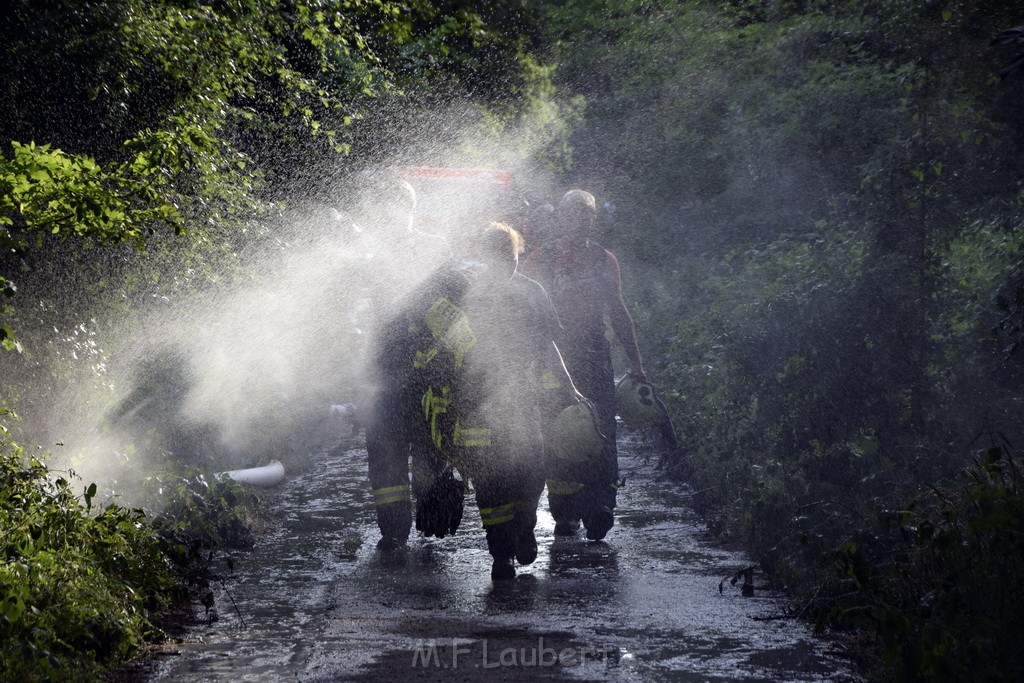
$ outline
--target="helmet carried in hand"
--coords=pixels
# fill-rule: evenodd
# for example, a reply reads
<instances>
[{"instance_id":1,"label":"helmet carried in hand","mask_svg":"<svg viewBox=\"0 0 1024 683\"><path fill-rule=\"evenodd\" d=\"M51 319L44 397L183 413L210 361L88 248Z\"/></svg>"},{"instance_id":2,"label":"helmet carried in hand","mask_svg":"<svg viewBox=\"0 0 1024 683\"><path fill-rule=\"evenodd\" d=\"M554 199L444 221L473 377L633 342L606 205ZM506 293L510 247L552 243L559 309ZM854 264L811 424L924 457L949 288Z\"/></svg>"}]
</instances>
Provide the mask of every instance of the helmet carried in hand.
<instances>
[{"instance_id":1,"label":"helmet carried in hand","mask_svg":"<svg viewBox=\"0 0 1024 683\"><path fill-rule=\"evenodd\" d=\"M577 462L583 462L599 458L605 446L606 438L600 431L595 405L589 400L582 400L560 411L551 430L551 446L556 458Z\"/></svg>"},{"instance_id":2,"label":"helmet carried in hand","mask_svg":"<svg viewBox=\"0 0 1024 683\"><path fill-rule=\"evenodd\" d=\"M625 424L635 427L647 427L659 424L665 420L666 416L652 385L638 380L628 374L619 380L616 386L616 409L619 416Z\"/></svg>"}]
</instances>

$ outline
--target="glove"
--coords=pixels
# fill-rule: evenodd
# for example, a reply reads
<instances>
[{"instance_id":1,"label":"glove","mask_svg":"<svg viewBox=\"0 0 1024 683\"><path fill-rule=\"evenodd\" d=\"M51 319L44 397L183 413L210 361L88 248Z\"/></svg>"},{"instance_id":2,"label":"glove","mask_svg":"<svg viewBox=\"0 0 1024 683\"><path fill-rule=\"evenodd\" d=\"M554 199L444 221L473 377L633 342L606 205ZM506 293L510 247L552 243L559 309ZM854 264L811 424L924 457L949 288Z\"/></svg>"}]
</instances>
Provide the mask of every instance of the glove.
<instances>
[{"instance_id":1,"label":"glove","mask_svg":"<svg viewBox=\"0 0 1024 683\"><path fill-rule=\"evenodd\" d=\"M427 493L417 501L416 518L416 529L428 537L433 536L443 538L447 535L454 535L460 524L463 513L464 482L454 477L453 472L449 467L437 480Z\"/></svg>"},{"instance_id":2,"label":"glove","mask_svg":"<svg viewBox=\"0 0 1024 683\"><path fill-rule=\"evenodd\" d=\"M411 520L411 504L408 500L377 506L376 510L379 528L382 536L377 545L378 549L386 551L393 550L405 544L410 534Z\"/></svg>"}]
</instances>

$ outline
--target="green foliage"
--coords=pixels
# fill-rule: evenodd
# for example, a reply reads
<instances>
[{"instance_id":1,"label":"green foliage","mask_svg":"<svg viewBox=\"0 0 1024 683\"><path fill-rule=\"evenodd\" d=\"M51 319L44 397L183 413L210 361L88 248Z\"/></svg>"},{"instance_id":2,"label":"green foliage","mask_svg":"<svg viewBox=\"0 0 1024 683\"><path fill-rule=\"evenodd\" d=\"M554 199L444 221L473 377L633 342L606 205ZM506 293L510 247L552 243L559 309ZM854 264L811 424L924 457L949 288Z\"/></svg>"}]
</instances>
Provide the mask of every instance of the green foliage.
<instances>
[{"instance_id":1,"label":"green foliage","mask_svg":"<svg viewBox=\"0 0 1024 683\"><path fill-rule=\"evenodd\" d=\"M334 177L340 155L362 140L355 161L382 151L369 148L380 138L379 121L400 106L416 109L461 96L488 107L500 128L526 110L533 112L527 124L556 164L566 164L565 126L550 94L550 71L527 54L540 38L537 2L392 2L388 0L244 1L115 0L103 3L39 3L16 0L0 22L0 140L18 143L0 155L0 276L19 285L4 315L1 343L13 348L12 329L20 325L22 347L29 338L38 351L47 330L68 328L153 295L177 295L233 275L239 249L259 239L274 239L272 215L280 198L319 190L325 176ZM83 283L62 293L59 303L48 296L54 280ZM118 243L141 248L134 254L115 247ZM24 312L47 309L46 320Z\"/></svg>"},{"instance_id":2,"label":"green foliage","mask_svg":"<svg viewBox=\"0 0 1024 683\"><path fill-rule=\"evenodd\" d=\"M6 679L29 677L82 679L94 676L97 665L126 658L136 651L145 636L151 633L150 611L165 606L175 593L179 580L162 548L162 541L146 522L144 512L111 506L89 515L97 488L91 484L80 497L74 493L71 481L48 471L41 462L26 457L16 445L5 439L0 440L0 519L2 559L0 566L0 643L0 675Z\"/></svg>"},{"instance_id":3,"label":"green foliage","mask_svg":"<svg viewBox=\"0 0 1024 683\"><path fill-rule=\"evenodd\" d=\"M784 237L760 249L730 252L703 285L702 297L713 303L700 315L680 323L665 371L673 389L668 395L683 414L691 451L724 458L735 452L788 453L796 442L805 446L829 438L816 430L835 427L821 423L820 405L824 403L840 414L851 369L837 363L837 355L845 352L849 338L834 326L844 293L849 297L863 276L866 245L855 235L831 230L813 238ZM800 390L811 383L819 393L810 401ZM828 324L832 334L824 339L816 333ZM858 426L852 422L846 428L857 434Z\"/></svg>"},{"instance_id":4,"label":"green foliage","mask_svg":"<svg viewBox=\"0 0 1024 683\"><path fill-rule=\"evenodd\" d=\"M79 236L93 238L100 244L127 242L142 243L144 230L150 233L162 222L174 223L180 215L173 207L162 203L158 193L146 179L157 174L158 162L140 154L131 164L106 173L90 156L72 157L48 146L24 145L12 141L13 156L10 160L0 157L0 226L10 226L3 234L5 248L22 254L32 246L41 247L41 240L30 246L26 234L43 230L56 234L69 227ZM132 208L140 204L146 208Z\"/></svg>"},{"instance_id":5,"label":"green foliage","mask_svg":"<svg viewBox=\"0 0 1024 683\"><path fill-rule=\"evenodd\" d=\"M1024 257L1024 235L1013 229L1007 230L997 221L984 221L980 220L967 227L954 239L944 246L944 250L940 255L943 274L952 303L945 313L944 322L949 334L966 335L983 328L995 311L993 306L1000 294L1000 289L1011 277L1013 273L1021 271L1021 262Z\"/></svg>"},{"instance_id":6,"label":"green foliage","mask_svg":"<svg viewBox=\"0 0 1024 683\"><path fill-rule=\"evenodd\" d=\"M249 548L254 544L253 528L259 524L259 502L254 493L229 480L222 481L208 477L193 468L186 468L181 471L165 471L152 476L150 483L152 506L160 511L152 523L164 542L166 552L194 583L205 585L213 551L225 548Z\"/></svg>"},{"instance_id":7,"label":"green foliage","mask_svg":"<svg viewBox=\"0 0 1024 683\"><path fill-rule=\"evenodd\" d=\"M256 500L230 481L210 484L197 471L155 476L149 504L163 509L154 519L140 508L128 509L111 503L96 510L97 486L93 482L76 495L75 475L62 476L26 454L4 434L0 440L0 678L91 680L105 667L123 661L161 633L153 623L162 609L207 586L215 550L225 547L251 546Z\"/></svg>"},{"instance_id":8,"label":"green foliage","mask_svg":"<svg viewBox=\"0 0 1024 683\"><path fill-rule=\"evenodd\" d=\"M571 134L583 121L584 99L580 96L565 98L560 96L554 83L555 65L541 63L529 54L521 54L520 69L524 81L511 96L521 102L511 115L506 106L504 110L484 110L486 128L491 136L506 145L514 145L514 151L523 159L534 159L551 172L566 172L573 166L572 149L568 142Z\"/></svg>"},{"instance_id":9,"label":"green foliage","mask_svg":"<svg viewBox=\"0 0 1024 683\"><path fill-rule=\"evenodd\" d=\"M877 632L886 663L900 680L995 680L1024 666L1016 638L1024 624L1024 593L1016 579L1024 568L1024 475L1019 457L997 438L955 481L928 489L897 507L880 510L874 518L875 537L864 537L818 556L822 571L832 574L842 597L830 597L813 606L816 617L844 626L859 625Z\"/></svg>"},{"instance_id":10,"label":"green foliage","mask_svg":"<svg viewBox=\"0 0 1024 683\"><path fill-rule=\"evenodd\" d=\"M1009 54L987 46L994 33L1020 22L1019 3L1005 2L651 2L549 5L560 89L586 96L586 119L572 139L576 174L617 205L619 217L607 223L601 241L618 252L651 369L672 409L688 456L675 470L686 478L715 529L742 537L765 568L824 623L877 627L880 652L907 677L960 677L1020 665L1007 634L1020 630L1015 616L988 602L998 595L1019 612L1017 597L1001 578L1016 567L1016 491L1008 485L964 485L957 475L968 462L968 439L984 424L1020 439L1020 346L1024 336L1024 262L1020 257L1023 91L1018 82L997 78ZM924 543L940 566L976 563L965 595L951 595L952 580L898 543L900 530L878 528L880 511L897 509L933 485L953 502L922 502L934 530L948 507L965 519L989 503L1005 511L991 536L969 525L940 551ZM914 602L934 589L943 608L926 614ZM991 666L977 659L983 643L995 648ZM982 597L985 584L1001 587Z\"/></svg>"}]
</instances>

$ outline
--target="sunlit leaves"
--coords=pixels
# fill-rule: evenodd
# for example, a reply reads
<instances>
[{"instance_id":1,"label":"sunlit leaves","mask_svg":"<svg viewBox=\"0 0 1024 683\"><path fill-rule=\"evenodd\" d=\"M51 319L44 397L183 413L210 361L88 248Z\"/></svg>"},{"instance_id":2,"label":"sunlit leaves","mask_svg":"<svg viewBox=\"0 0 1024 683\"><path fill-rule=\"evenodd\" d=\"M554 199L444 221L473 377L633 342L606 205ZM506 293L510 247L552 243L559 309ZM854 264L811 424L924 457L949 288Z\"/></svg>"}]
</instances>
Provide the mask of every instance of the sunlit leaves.
<instances>
[{"instance_id":1,"label":"sunlit leaves","mask_svg":"<svg viewBox=\"0 0 1024 683\"><path fill-rule=\"evenodd\" d=\"M131 68L121 75L126 88L136 88L152 79L144 71L158 64L159 88L177 93L177 110L217 122L218 128L237 118L256 124L263 117L273 124L276 116L290 117L298 113L308 133L315 134L328 130L322 119L350 106L354 93L373 95L388 84L387 74L357 27L355 18L375 15L390 7L389 3L373 0L350 2L296 2L290 8L268 0L229 4L225 7L182 7L172 3L130 0L148 11L132 12L121 28Z\"/></svg>"},{"instance_id":2,"label":"sunlit leaves","mask_svg":"<svg viewBox=\"0 0 1024 683\"><path fill-rule=\"evenodd\" d=\"M55 234L65 231L95 239L100 243L141 242L145 229L154 226L158 221L172 222L178 217L173 208L163 204L153 189L134 168L103 169L91 157L69 155L48 145L24 144L12 143L13 155L11 159L0 157L0 225L8 226L7 236L12 249L23 250L30 246L28 232L42 230Z\"/></svg>"},{"instance_id":3,"label":"sunlit leaves","mask_svg":"<svg viewBox=\"0 0 1024 683\"><path fill-rule=\"evenodd\" d=\"M140 511L111 506L86 514L97 491L94 483L85 489L86 508L72 494L70 480L49 471L38 459L28 457L17 445L0 435L0 647L0 677L34 679L92 678L98 663L123 659L136 651L150 625L148 609L167 603L179 582L161 548L161 542Z\"/></svg>"}]
</instances>

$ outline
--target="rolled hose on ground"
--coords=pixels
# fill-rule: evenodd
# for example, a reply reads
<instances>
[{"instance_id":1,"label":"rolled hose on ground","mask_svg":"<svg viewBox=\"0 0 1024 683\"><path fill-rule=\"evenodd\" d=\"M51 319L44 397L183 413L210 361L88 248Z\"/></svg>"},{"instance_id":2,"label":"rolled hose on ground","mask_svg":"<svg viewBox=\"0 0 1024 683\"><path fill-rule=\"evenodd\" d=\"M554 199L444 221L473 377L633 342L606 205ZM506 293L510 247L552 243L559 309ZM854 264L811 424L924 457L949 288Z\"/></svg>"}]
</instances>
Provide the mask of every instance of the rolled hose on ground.
<instances>
[{"instance_id":1,"label":"rolled hose on ground","mask_svg":"<svg viewBox=\"0 0 1024 683\"><path fill-rule=\"evenodd\" d=\"M276 459L264 466L228 471L214 474L220 480L229 479L254 486L268 487L278 485L284 478L285 471L283 465Z\"/></svg>"}]
</instances>

